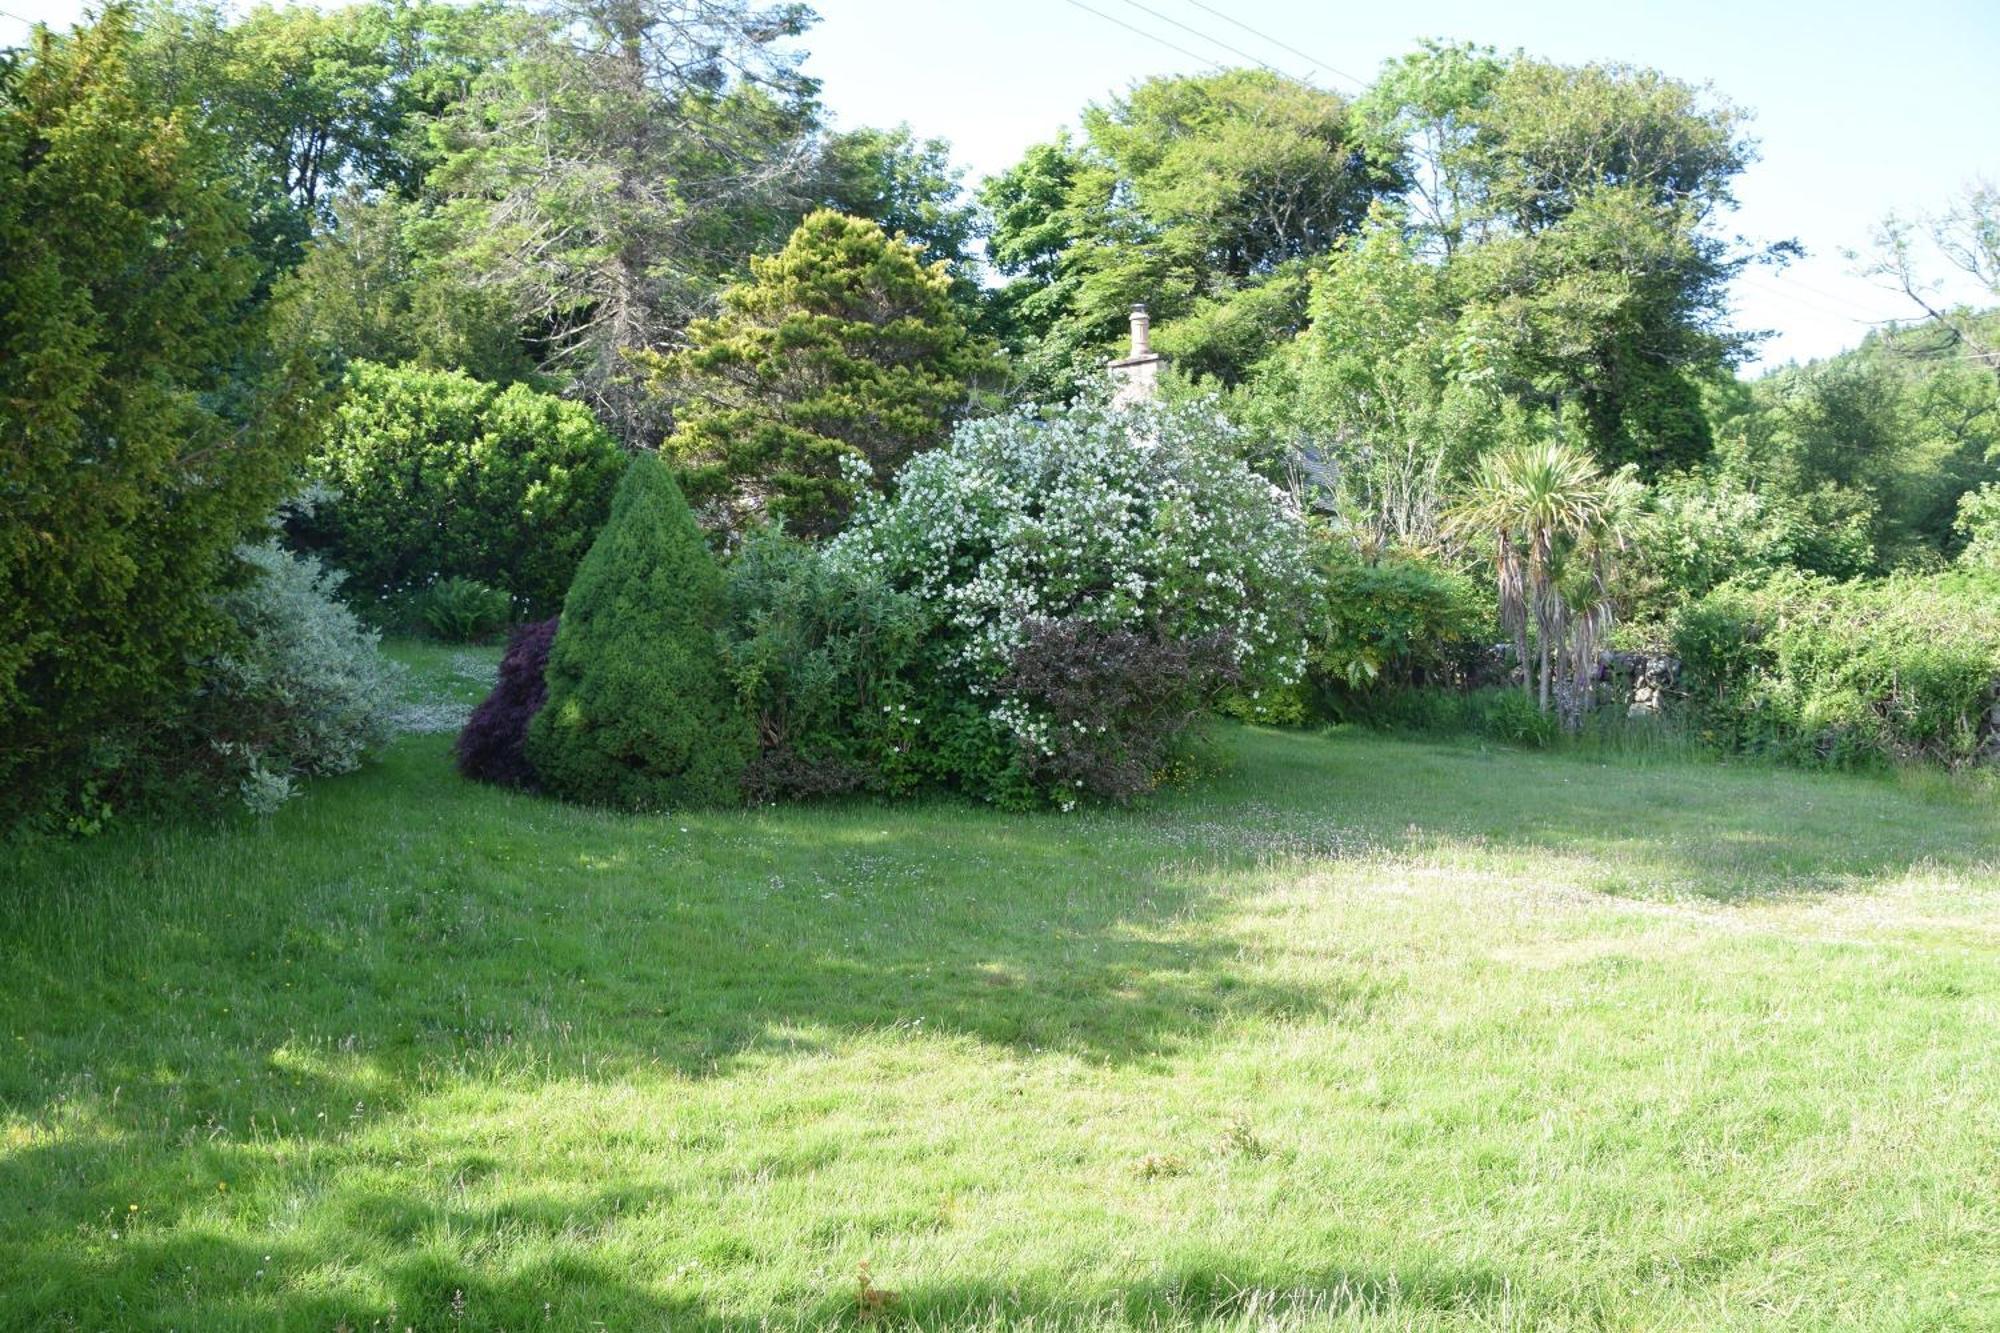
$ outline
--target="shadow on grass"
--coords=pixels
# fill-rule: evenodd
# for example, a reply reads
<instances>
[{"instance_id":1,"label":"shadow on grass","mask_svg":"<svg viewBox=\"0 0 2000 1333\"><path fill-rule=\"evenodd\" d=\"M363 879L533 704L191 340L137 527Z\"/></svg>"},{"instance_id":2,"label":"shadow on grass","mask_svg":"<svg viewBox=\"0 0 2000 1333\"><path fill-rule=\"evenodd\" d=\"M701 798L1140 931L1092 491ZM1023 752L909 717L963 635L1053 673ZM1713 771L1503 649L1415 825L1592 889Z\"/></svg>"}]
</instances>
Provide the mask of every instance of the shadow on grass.
<instances>
[{"instance_id":1,"label":"shadow on grass","mask_svg":"<svg viewBox=\"0 0 2000 1333\"><path fill-rule=\"evenodd\" d=\"M1621 895L1672 894L1728 902L1852 891L1922 870L1989 880L2000 873L2000 803L1991 784L1927 774L1914 781L1895 775L1809 772L1751 763L1659 761L1634 766L1585 754L1531 752L1475 743L1393 739L1362 733L1321 734L1242 732L1236 748L1241 762L1211 796L1240 825L1289 830L1308 856L1316 827L1322 844L1347 839L1390 849L1473 849L1507 855L1595 858L1584 887Z\"/></svg>"},{"instance_id":2,"label":"shadow on grass","mask_svg":"<svg viewBox=\"0 0 2000 1333\"><path fill-rule=\"evenodd\" d=\"M416 1246L394 1258L368 1261L360 1291L337 1289L343 1284L300 1275L355 1276L354 1256L341 1253L338 1242L308 1247L267 1242L253 1246L192 1228L125 1240L105 1252L86 1254L78 1247L42 1247L8 1279L15 1308L39 1312L26 1327L350 1330L436 1330L752 1328L755 1322L721 1317L694 1297L661 1295L573 1252L514 1261L502 1273Z\"/></svg>"},{"instance_id":3,"label":"shadow on grass","mask_svg":"<svg viewBox=\"0 0 2000 1333\"><path fill-rule=\"evenodd\" d=\"M855 1036L902 1031L1027 1059L1050 1053L1102 1065L1162 1060L1230 1023L1299 1014L1366 1014L1381 985L1358 973L1304 988L1264 981L1213 917L1227 906L1209 879L1166 862L1142 823L1111 839L1102 825L959 810L840 809L639 819L575 810L469 786L441 773L441 742L404 742L382 770L328 785L274 820L47 851L0 937L0 1122L33 1128L0 1154L0 1267L16 1275L0 1298L0 1323L150 1326L148 1303L243 1325L322 1326L392 1305L415 1327L450 1327L455 1309L501 1309L464 1327L514 1327L539 1310L547 1290L570 1292L559 1327L605 1317L617 1328L703 1318L565 1261L503 1279L468 1269L427 1236L534 1233L580 1225L573 1202L506 1214L460 1214L352 1182L354 1129L407 1113L415 1100L461 1082L512 1089L674 1074L703 1080L776 1055L845 1047ZM311 1254L233 1245L203 1220L225 1182L236 1200L311 1199ZM296 1274L317 1264L335 1268L324 1281L298 1284ZM124 1211L142 1201L138 1235Z\"/></svg>"},{"instance_id":4,"label":"shadow on grass","mask_svg":"<svg viewBox=\"0 0 2000 1333\"><path fill-rule=\"evenodd\" d=\"M1001 1281L974 1271L903 1280L900 1273L878 1274L866 1289L851 1277L831 1280L824 1290L788 1292L779 1309L723 1312L684 1290L666 1270L644 1284L579 1252L573 1242L646 1202L636 1190L610 1190L591 1201L515 1199L503 1209L454 1209L338 1186L327 1191L330 1212L304 1241L248 1243L174 1221L102 1246L48 1243L31 1248L9 1278L14 1311L33 1311L49 1327L162 1328L191 1311L204 1329L396 1330L870 1328L908 1329L1300 1328L1359 1318L1400 1322L1455 1315L1495 1326L1529 1326L1556 1305L1491 1268L1457 1268L1414 1257L1393 1270L1296 1269L1253 1254L1204 1253L1165 1261L1153 1275L1125 1286L1079 1283L1055 1273ZM517 1252L502 1265L445 1252L433 1237L505 1232ZM753 1264L758 1256L747 1250L723 1258ZM396 1244L386 1255L378 1243L385 1235Z\"/></svg>"},{"instance_id":5,"label":"shadow on grass","mask_svg":"<svg viewBox=\"0 0 2000 1333\"><path fill-rule=\"evenodd\" d=\"M1605 857L1611 881L1686 883L1719 899L1847 887L1922 866L1989 874L1995 847L1990 806L1916 801L1881 782L1703 766L1616 771L1570 759L1437 746L1233 732L1236 769L1215 785L1132 814L1014 817L969 808L866 806L638 819L578 810L465 785L448 773L442 739L403 742L381 769L325 785L276 819L21 853L0 911L0 1121L26 1130L0 1149L0 1313L28 1325L148 1326L148 1304L213 1313L218 1326L335 1327L363 1305L421 1327L706 1325L710 1312L674 1303L576 1257L529 1258L496 1275L426 1242L438 1235L556 1236L647 1201L615 1187L589 1201L514 1199L506 1213L448 1208L340 1177L353 1122L393 1115L458 1080L523 1087L669 1071L694 1079L895 1029L977 1044L999 1058L1065 1057L1106 1065L1159 1063L1236 1025L1309 1017L1361 1024L1392 981L1329 958L1310 984L1273 982L1224 920L1235 908L1216 872L1236 865L1441 847ZM1487 1273L1257 1274L1219 1259L1103 1299L1128 1323L1420 1308L1493 1307L1512 1291ZM1048 1293L945 1277L909 1285L898 1308L920 1324L970 1317L1086 1322L1104 1311ZM312 1199L312 1243L288 1252L225 1241L201 1221L218 1181L246 1197ZM140 1227L112 1239L133 1199L147 1201ZM273 1167L272 1135L298 1160Z\"/></svg>"}]
</instances>

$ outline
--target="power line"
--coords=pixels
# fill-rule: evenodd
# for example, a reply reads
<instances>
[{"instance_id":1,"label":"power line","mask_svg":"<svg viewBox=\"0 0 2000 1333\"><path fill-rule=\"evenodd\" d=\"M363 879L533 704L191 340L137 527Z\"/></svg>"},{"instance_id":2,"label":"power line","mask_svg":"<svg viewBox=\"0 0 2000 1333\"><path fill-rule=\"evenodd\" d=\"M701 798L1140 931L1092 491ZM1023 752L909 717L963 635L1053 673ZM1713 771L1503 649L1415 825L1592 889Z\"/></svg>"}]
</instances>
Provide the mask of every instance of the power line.
<instances>
[{"instance_id":1,"label":"power line","mask_svg":"<svg viewBox=\"0 0 2000 1333\"><path fill-rule=\"evenodd\" d=\"M1782 278L1792 286L1836 304L1846 305L1856 309L1873 309L1852 298L1839 294L1800 280L1792 271L1785 269L1776 269L1771 271L1771 278Z\"/></svg>"},{"instance_id":2,"label":"power line","mask_svg":"<svg viewBox=\"0 0 2000 1333\"><path fill-rule=\"evenodd\" d=\"M1266 70L1288 78L1294 77L1252 54L1192 27L1135 0L1124 0L1128 5L1231 53L1250 61Z\"/></svg>"},{"instance_id":3,"label":"power line","mask_svg":"<svg viewBox=\"0 0 2000 1333\"><path fill-rule=\"evenodd\" d=\"M1209 57L1201 55L1155 34L1096 9L1080 0L1066 0L1070 5L1195 60L1207 66L1215 66L1218 62Z\"/></svg>"},{"instance_id":4,"label":"power line","mask_svg":"<svg viewBox=\"0 0 2000 1333\"><path fill-rule=\"evenodd\" d=\"M1814 299L1810 299L1795 291L1788 290L1758 280L1747 275L1739 274L1737 280L1746 286L1781 298L1826 316L1864 325L1875 325L1897 322L1891 319L1864 318ZM1856 303L1851 309L1863 309Z\"/></svg>"},{"instance_id":5,"label":"power line","mask_svg":"<svg viewBox=\"0 0 2000 1333\"><path fill-rule=\"evenodd\" d=\"M1315 68L1322 68L1359 88L1368 86L1365 81L1278 39L1256 29L1227 13L1199 0L1187 0L1188 3L1249 33L1257 38L1306 61Z\"/></svg>"}]
</instances>

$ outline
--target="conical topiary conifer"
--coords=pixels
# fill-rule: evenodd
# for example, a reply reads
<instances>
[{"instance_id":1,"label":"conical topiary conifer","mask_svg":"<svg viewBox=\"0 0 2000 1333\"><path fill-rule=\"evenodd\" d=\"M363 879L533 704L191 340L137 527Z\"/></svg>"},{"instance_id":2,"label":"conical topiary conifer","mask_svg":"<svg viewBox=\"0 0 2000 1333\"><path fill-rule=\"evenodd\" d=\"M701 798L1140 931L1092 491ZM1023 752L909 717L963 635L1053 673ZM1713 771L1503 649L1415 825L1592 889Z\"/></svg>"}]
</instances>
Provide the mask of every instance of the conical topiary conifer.
<instances>
[{"instance_id":1,"label":"conical topiary conifer","mask_svg":"<svg viewBox=\"0 0 2000 1333\"><path fill-rule=\"evenodd\" d=\"M569 589L547 669L548 700L530 728L526 755L547 790L569 799L636 810L722 803L735 799L753 744L750 727L725 676L715 638L724 609L721 575L681 492L657 456L636 457L616 492L609 520L584 559Z\"/></svg>"}]
</instances>

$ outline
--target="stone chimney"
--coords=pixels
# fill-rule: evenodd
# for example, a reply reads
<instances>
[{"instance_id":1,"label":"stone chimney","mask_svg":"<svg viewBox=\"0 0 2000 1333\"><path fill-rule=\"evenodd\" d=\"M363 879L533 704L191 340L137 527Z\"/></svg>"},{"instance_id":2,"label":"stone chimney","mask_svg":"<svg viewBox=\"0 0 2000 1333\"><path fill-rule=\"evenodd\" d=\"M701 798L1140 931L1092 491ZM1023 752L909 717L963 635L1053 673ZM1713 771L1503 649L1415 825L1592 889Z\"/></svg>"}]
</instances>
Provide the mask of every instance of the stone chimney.
<instances>
[{"instance_id":1,"label":"stone chimney","mask_svg":"<svg viewBox=\"0 0 2000 1333\"><path fill-rule=\"evenodd\" d=\"M1130 319L1130 352L1126 357L1110 362L1107 368L1113 382L1112 406L1125 407L1154 398L1157 392L1159 377L1167 359L1152 350L1150 342L1150 317L1144 302L1132 305Z\"/></svg>"}]
</instances>

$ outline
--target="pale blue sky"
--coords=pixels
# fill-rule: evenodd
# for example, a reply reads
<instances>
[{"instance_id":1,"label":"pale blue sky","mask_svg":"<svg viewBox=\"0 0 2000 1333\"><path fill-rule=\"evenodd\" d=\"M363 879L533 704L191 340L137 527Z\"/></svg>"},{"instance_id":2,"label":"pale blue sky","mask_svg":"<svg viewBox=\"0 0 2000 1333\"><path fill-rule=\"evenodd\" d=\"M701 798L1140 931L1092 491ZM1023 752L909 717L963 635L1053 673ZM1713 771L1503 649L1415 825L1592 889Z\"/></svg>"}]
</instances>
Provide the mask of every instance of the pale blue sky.
<instances>
[{"instance_id":1,"label":"pale blue sky","mask_svg":"<svg viewBox=\"0 0 2000 1333\"><path fill-rule=\"evenodd\" d=\"M1767 362L1824 355L1857 341L1871 321L1907 314L1900 300L1851 275L1841 250L1866 244L1869 227L1887 211L1934 209L1973 176L2000 177L2000 0L1915 0L1893 5L1846 0L1809 4L1714 0L1629 4L1572 0L1433 0L1426 4L1312 2L1297 0L815 0L823 20L807 42L829 106L844 125L909 123L921 133L951 139L972 180L1010 164L1026 146L1073 122L1081 106L1149 75L1245 61L1223 44L1342 92L1424 36L1466 39L1569 61L1612 59L1648 64L1691 82L1707 82L1752 113L1763 156L1741 180L1734 229L1762 242L1796 236L1811 253L1785 273L1756 272L1735 289L1740 325L1780 331L1764 348ZM81 10L79 0L0 0L0 41L17 40L25 18L67 23Z\"/></svg>"}]
</instances>

